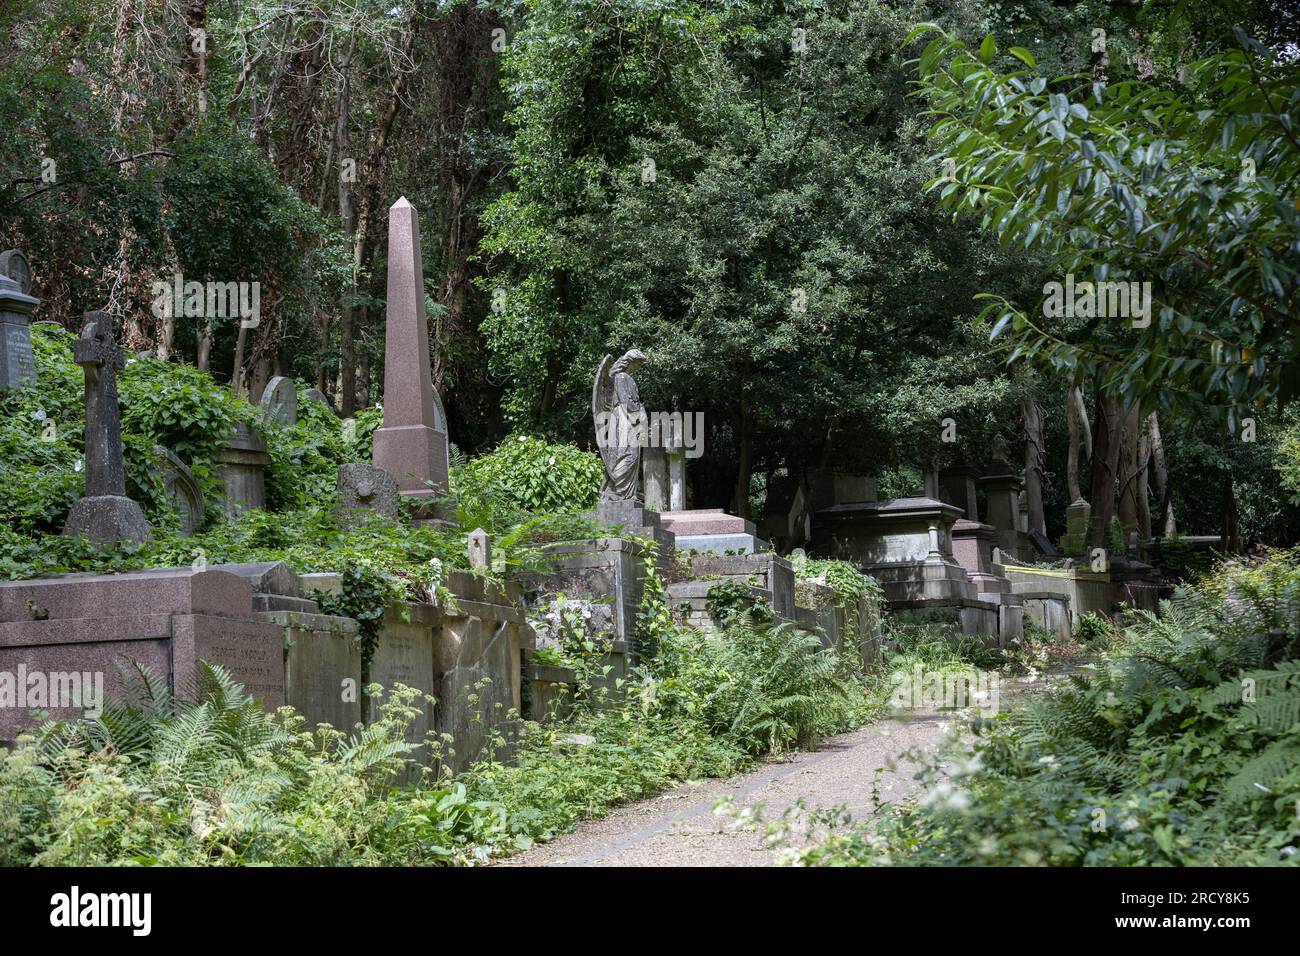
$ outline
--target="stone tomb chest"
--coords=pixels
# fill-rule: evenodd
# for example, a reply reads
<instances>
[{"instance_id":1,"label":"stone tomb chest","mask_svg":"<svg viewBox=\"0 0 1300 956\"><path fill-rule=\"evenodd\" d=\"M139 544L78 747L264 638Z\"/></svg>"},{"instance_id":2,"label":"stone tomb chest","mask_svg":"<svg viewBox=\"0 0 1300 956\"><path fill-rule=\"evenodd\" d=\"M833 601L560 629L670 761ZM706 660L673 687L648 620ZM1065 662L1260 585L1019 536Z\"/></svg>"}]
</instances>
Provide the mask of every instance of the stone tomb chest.
<instances>
[{"instance_id":1,"label":"stone tomb chest","mask_svg":"<svg viewBox=\"0 0 1300 956\"><path fill-rule=\"evenodd\" d=\"M167 682L174 691L184 691L194 676L198 660L207 660L224 666L268 710L284 703L283 639L281 627L253 618L253 589L248 580L224 571L181 568L112 575L69 575L34 580L0 583L0 687L7 674L12 683L21 673L30 688L43 679L48 687L69 686L72 674L99 686L108 697L120 695L119 666L133 660ZM14 740L20 727L32 725L29 710L45 710L54 718L80 717L80 709L64 698L47 699L45 706L32 707L30 696L0 707L0 740Z\"/></svg>"}]
</instances>

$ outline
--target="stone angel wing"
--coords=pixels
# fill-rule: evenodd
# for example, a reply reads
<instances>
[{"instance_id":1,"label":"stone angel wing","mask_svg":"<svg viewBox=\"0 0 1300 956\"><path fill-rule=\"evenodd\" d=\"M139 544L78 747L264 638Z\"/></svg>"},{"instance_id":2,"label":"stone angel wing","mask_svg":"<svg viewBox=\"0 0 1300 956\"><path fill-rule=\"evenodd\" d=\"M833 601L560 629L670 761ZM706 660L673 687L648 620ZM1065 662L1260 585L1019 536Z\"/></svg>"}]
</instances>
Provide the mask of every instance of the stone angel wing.
<instances>
[{"instance_id":1,"label":"stone angel wing","mask_svg":"<svg viewBox=\"0 0 1300 956\"><path fill-rule=\"evenodd\" d=\"M598 447L608 477L618 450L605 440L608 429L603 427L605 419L616 403L616 398L612 370L614 363L614 356L607 354L602 361L597 372L592 392L592 412Z\"/></svg>"}]
</instances>

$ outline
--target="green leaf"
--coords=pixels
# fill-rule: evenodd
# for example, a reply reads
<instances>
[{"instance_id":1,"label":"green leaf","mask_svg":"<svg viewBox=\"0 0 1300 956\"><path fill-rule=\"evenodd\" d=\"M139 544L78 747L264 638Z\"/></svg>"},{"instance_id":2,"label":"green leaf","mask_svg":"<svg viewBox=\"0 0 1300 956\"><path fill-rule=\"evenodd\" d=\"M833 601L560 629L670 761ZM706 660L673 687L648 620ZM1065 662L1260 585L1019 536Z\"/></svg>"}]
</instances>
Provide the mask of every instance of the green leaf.
<instances>
[{"instance_id":1,"label":"green leaf","mask_svg":"<svg viewBox=\"0 0 1300 956\"><path fill-rule=\"evenodd\" d=\"M1011 47L1008 52L1032 69L1036 67L1036 62L1032 55L1026 48L1020 47Z\"/></svg>"}]
</instances>

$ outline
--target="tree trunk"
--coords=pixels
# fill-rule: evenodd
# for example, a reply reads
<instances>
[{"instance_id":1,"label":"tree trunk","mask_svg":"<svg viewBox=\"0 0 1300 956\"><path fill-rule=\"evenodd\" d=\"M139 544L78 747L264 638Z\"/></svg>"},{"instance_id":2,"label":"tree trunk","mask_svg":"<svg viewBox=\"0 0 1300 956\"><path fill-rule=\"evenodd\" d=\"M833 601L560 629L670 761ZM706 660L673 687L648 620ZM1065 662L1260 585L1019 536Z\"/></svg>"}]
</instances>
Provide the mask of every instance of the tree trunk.
<instances>
[{"instance_id":1,"label":"tree trunk","mask_svg":"<svg viewBox=\"0 0 1300 956\"><path fill-rule=\"evenodd\" d=\"M1107 548L1111 522L1115 512L1116 486L1121 446L1120 413L1117 399L1099 392L1096 400L1090 494L1092 507L1089 543L1092 548Z\"/></svg>"},{"instance_id":2,"label":"tree trunk","mask_svg":"<svg viewBox=\"0 0 1300 956\"><path fill-rule=\"evenodd\" d=\"M733 495L733 504L735 515L744 519L749 519L749 492L753 453L752 438L749 432L749 418L748 407L742 401L742 410L740 426L738 433L739 444L736 480Z\"/></svg>"},{"instance_id":3,"label":"tree trunk","mask_svg":"<svg viewBox=\"0 0 1300 956\"><path fill-rule=\"evenodd\" d=\"M1045 444L1043 434L1042 411L1037 401L1030 397L1024 399L1021 404L1025 438L1024 461L1024 487L1028 518L1027 532L1036 531L1046 536L1046 528L1043 501L1043 492L1045 465Z\"/></svg>"},{"instance_id":4,"label":"tree trunk","mask_svg":"<svg viewBox=\"0 0 1300 956\"><path fill-rule=\"evenodd\" d=\"M1224 517L1222 535L1223 547L1226 554L1239 554L1242 550L1238 513L1233 480L1229 474L1226 479L1224 487L1224 502L1223 511Z\"/></svg>"},{"instance_id":5,"label":"tree trunk","mask_svg":"<svg viewBox=\"0 0 1300 956\"><path fill-rule=\"evenodd\" d=\"M1148 428L1154 477L1158 502L1158 523L1159 533L1163 538L1176 534L1176 523L1172 504L1171 491L1157 412L1152 411L1148 417Z\"/></svg>"},{"instance_id":6,"label":"tree trunk","mask_svg":"<svg viewBox=\"0 0 1300 956\"><path fill-rule=\"evenodd\" d=\"M1119 518L1126 545L1133 534L1139 531L1136 479L1141 466L1140 453L1139 415L1135 404L1124 410L1122 419L1120 479L1118 489L1118 506Z\"/></svg>"},{"instance_id":7,"label":"tree trunk","mask_svg":"<svg viewBox=\"0 0 1300 956\"><path fill-rule=\"evenodd\" d=\"M1067 481L1070 504L1083 499L1083 495L1079 477L1081 461L1090 459L1092 450L1090 428L1082 390L1078 385L1076 376L1072 374L1069 382L1066 400L1066 415L1069 438L1067 469Z\"/></svg>"}]
</instances>

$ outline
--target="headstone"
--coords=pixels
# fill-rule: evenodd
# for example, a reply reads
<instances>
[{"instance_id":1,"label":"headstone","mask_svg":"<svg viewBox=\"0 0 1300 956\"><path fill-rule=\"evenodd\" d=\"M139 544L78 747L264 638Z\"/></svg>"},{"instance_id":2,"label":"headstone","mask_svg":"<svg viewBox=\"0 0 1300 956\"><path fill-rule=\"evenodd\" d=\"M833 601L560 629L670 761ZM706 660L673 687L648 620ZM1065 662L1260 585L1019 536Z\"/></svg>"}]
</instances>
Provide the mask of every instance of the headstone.
<instances>
[{"instance_id":1,"label":"headstone","mask_svg":"<svg viewBox=\"0 0 1300 956\"><path fill-rule=\"evenodd\" d=\"M370 521L376 516L395 522L398 518L399 485L394 477L383 469L365 463L350 463L340 465L336 484L337 514L340 527L352 528Z\"/></svg>"},{"instance_id":2,"label":"headstone","mask_svg":"<svg viewBox=\"0 0 1300 956\"><path fill-rule=\"evenodd\" d=\"M0 254L0 389L35 384L36 376L29 329L30 316L41 301L30 295L31 275L27 261L20 251L10 250Z\"/></svg>"},{"instance_id":3,"label":"headstone","mask_svg":"<svg viewBox=\"0 0 1300 956\"><path fill-rule=\"evenodd\" d=\"M249 511L265 507L265 470L270 461L266 443L247 423L238 422L225 445L219 448L213 458L224 487L221 509L231 519Z\"/></svg>"},{"instance_id":4,"label":"headstone","mask_svg":"<svg viewBox=\"0 0 1300 956\"><path fill-rule=\"evenodd\" d=\"M179 517L183 535L193 535L201 527L204 516L204 503L200 487L192 472L172 451L160 445L155 445L153 451L156 464L162 472L165 496Z\"/></svg>"},{"instance_id":5,"label":"headstone","mask_svg":"<svg viewBox=\"0 0 1300 956\"><path fill-rule=\"evenodd\" d=\"M322 404L329 408L331 412L335 411L327 396L319 389L312 387L305 391L304 396L308 399Z\"/></svg>"},{"instance_id":6,"label":"headstone","mask_svg":"<svg viewBox=\"0 0 1300 956\"><path fill-rule=\"evenodd\" d=\"M642 463L646 508L653 511L663 512L669 510L668 461L665 449L647 446L643 452L643 459Z\"/></svg>"},{"instance_id":7,"label":"headstone","mask_svg":"<svg viewBox=\"0 0 1300 956\"><path fill-rule=\"evenodd\" d=\"M971 466L957 465L945 468L940 473L940 483L941 499L964 510L966 519L973 522L979 522L976 483L979 471Z\"/></svg>"},{"instance_id":8,"label":"headstone","mask_svg":"<svg viewBox=\"0 0 1300 956\"><path fill-rule=\"evenodd\" d=\"M468 555L471 568L491 569L491 549L489 536L482 528L478 528L468 536Z\"/></svg>"},{"instance_id":9,"label":"headstone","mask_svg":"<svg viewBox=\"0 0 1300 956\"><path fill-rule=\"evenodd\" d=\"M1056 559L1062 556L1058 548L1050 541L1045 534L1037 530L1027 532L1031 542L1039 553L1043 556L1050 559Z\"/></svg>"},{"instance_id":10,"label":"headstone","mask_svg":"<svg viewBox=\"0 0 1300 956\"><path fill-rule=\"evenodd\" d=\"M986 493L987 511L986 522L997 529L999 547L1011 556L1019 552L1019 494L1022 481L1005 460L996 460L991 463L989 473L979 479L978 484Z\"/></svg>"},{"instance_id":11,"label":"headstone","mask_svg":"<svg viewBox=\"0 0 1300 956\"><path fill-rule=\"evenodd\" d=\"M1090 504L1085 500L1081 498L1071 503L1067 508L1066 520L1067 524L1066 534L1061 538L1061 547L1065 554L1073 556L1081 555L1085 553L1091 514Z\"/></svg>"},{"instance_id":12,"label":"headstone","mask_svg":"<svg viewBox=\"0 0 1300 956\"><path fill-rule=\"evenodd\" d=\"M395 476L402 495L428 499L446 494L448 487L447 435L444 422L440 433L431 374L418 216L413 206L403 197L390 208L389 224L387 304L383 426L373 434L373 463Z\"/></svg>"},{"instance_id":13,"label":"headstone","mask_svg":"<svg viewBox=\"0 0 1300 956\"><path fill-rule=\"evenodd\" d=\"M124 367L123 353L113 338L111 319L105 312L87 312L80 338L74 343L74 359L83 369L85 380L85 457L84 462L86 495L74 504L67 518L63 533L70 536L83 535L97 545L111 547L124 543L137 545L152 539L151 529L139 505L125 496L125 475L116 379L117 370Z\"/></svg>"},{"instance_id":14,"label":"headstone","mask_svg":"<svg viewBox=\"0 0 1300 956\"><path fill-rule=\"evenodd\" d=\"M270 420L282 425L294 425L297 421L297 395L295 383L285 376L275 376L266 385L260 403L263 415Z\"/></svg>"},{"instance_id":15,"label":"headstone","mask_svg":"<svg viewBox=\"0 0 1300 956\"><path fill-rule=\"evenodd\" d=\"M669 486L669 510L679 511L687 509L687 490L685 472L685 454L680 450L675 451L671 449L667 451Z\"/></svg>"}]
</instances>

